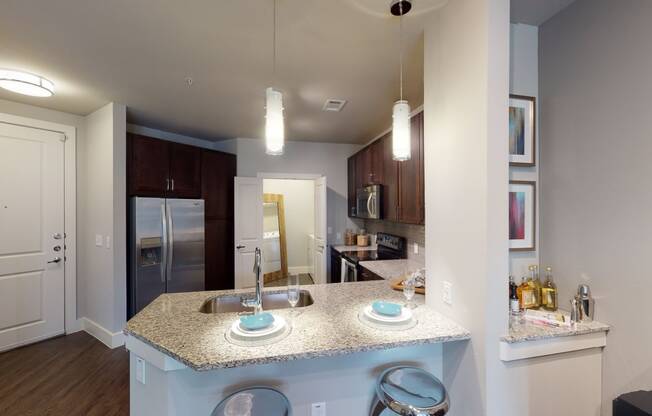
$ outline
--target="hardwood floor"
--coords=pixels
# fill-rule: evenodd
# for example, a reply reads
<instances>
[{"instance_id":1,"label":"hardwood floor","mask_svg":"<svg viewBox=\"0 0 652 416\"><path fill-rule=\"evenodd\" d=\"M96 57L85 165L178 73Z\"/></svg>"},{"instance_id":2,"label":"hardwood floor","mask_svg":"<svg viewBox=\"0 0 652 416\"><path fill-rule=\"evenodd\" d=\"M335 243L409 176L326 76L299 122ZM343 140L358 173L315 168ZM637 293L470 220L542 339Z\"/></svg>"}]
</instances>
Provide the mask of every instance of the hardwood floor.
<instances>
[{"instance_id":1,"label":"hardwood floor","mask_svg":"<svg viewBox=\"0 0 652 416\"><path fill-rule=\"evenodd\" d=\"M63 416L116 416L129 415L129 359L127 351L122 347L111 350L83 331L74 334L49 340L0 354L0 416L30 416L34 415Z\"/></svg>"}]
</instances>

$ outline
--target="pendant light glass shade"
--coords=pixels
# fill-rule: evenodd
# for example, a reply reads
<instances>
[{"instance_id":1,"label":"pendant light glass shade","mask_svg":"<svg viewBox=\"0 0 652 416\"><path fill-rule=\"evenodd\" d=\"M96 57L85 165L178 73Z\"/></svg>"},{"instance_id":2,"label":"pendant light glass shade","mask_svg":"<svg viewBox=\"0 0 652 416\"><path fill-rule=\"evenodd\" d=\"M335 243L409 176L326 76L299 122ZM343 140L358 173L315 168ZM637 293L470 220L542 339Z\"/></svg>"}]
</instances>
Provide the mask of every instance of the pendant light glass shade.
<instances>
[{"instance_id":1,"label":"pendant light glass shade","mask_svg":"<svg viewBox=\"0 0 652 416\"><path fill-rule=\"evenodd\" d=\"M13 70L0 69L0 87L20 94L38 97L49 97L54 95L54 84L50 81L40 76L25 72Z\"/></svg>"},{"instance_id":2,"label":"pendant light glass shade","mask_svg":"<svg viewBox=\"0 0 652 416\"><path fill-rule=\"evenodd\" d=\"M283 112L282 93L271 88L266 88L266 122L265 127L266 153L269 155L279 155L283 154L284 144L284 123Z\"/></svg>"},{"instance_id":3,"label":"pendant light glass shade","mask_svg":"<svg viewBox=\"0 0 652 416\"><path fill-rule=\"evenodd\" d=\"M411 159L411 133L409 115L411 111L407 100L400 100L395 102L393 109L392 146L393 160L400 161L405 161Z\"/></svg>"}]
</instances>

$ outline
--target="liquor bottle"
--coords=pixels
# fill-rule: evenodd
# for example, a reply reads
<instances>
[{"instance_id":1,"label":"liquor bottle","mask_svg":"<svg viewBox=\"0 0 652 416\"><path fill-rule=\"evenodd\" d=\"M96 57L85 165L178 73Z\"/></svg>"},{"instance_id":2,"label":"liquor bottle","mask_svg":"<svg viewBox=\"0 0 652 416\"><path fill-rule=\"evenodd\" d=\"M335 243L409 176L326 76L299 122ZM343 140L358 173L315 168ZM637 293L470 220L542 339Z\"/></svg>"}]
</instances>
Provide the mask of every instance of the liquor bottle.
<instances>
[{"instance_id":1,"label":"liquor bottle","mask_svg":"<svg viewBox=\"0 0 652 416\"><path fill-rule=\"evenodd\" d=\"M535 292L535 287L533 281L528 277L527 282L523 276L523 282L519 288L521 292L520 301L520 309L532 309L537 307Z\"/></svg>"},{"instance_id":2,"label":"liquor bottle","mask_svg":"<svg viewBox=\"0 0 652 416\"><path fill-rule=\"evenodd\" d=\"M534 289L535 300L535 304L534 308L538 308L542 305L541 298L541 291L542 285L541 281L539 277L538 266L536 265L529 266L530 274L530 278L532 282L532 285Z\"/></svg>"},{"instance_id":3,"label":"liquor bottle","mask_svg":"<svg viewBox=\"0 0 652 416\"><path fill-rule=\"evenodd\" d=\"M518 289L516 284L515 284L513 276L509 276L509 290L510 310L510 314L515 315L520 312L520 303L519 298L517 294Z\"/></svg>"},{"instance_id":4,"label":"liquor bottle","mask_svg":"<svg viewBox=\"0 0 652 416\"><path fill-rule=\"evenodd\" d=\"M557 288L553 280L552 271L552 267L546 267L546 277L541 290L542 298L542 307L547 310L551 311L555 311L558 309Z\"/></svg>"}]
</instances>

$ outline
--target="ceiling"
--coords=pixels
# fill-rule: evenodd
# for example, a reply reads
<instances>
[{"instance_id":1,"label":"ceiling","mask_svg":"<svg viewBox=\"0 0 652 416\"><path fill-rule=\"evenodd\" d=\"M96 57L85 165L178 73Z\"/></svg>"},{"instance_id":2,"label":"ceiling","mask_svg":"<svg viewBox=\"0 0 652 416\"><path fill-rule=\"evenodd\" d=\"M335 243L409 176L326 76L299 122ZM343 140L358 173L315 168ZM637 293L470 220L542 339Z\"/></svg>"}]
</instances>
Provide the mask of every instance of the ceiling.
<instances>
[{"instance_id":1,"label":"ceiling","mask_svg":"<svg viewBox=\"0 0 652 416\"><path fill-rule=\"evenodd\" d=\"M510 19L512 23L522 23L537 26L542 24L553 16L572 4L576 0L511 0L510 8L511 15Z\"/></svg>"},{"instance_id":2,"label":"ceiling","mask_svg":"<svg viewBox=\"0 0 652 416\"><path fill-rule=\"evenodd\" d=\"M88 114L109 101L128 105L128 119L132 123L211 140L239 137L261 137L264 130L264 89L272 85L284 93L287 139L294 140L364 143L391 124L391 106L399 95L399 21L387 12L389 0L278 0L277 62L275 76L272 68L273 0L200 0L189 2L174 0L122 0L100 1L76 0L4 0L0 19L0 67L25 70L45 76L55 82L56 96L43 99L29 98L1 90L0 98L27 103L82 115ZM423 102L423 28L431 10L440 7L446 0L420 0L404 21L405 71L405 96L414 107ZM341 113L322 112L323 103L330 98L349 100ZM189 76L193 81L190 88L185 81Z\"/></svg>"}]
</instances>

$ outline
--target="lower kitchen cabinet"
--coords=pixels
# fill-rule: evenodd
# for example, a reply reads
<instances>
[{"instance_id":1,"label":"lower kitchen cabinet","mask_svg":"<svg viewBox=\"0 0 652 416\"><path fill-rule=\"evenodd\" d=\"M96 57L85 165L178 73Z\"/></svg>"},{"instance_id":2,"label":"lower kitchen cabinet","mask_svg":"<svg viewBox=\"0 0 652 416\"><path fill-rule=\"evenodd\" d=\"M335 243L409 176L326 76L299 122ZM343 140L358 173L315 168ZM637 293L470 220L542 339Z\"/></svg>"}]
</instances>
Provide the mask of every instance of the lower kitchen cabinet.
<instances>
[{"instance_id":1,"label":"lower kitchen cabinet","mask_svg":"<svg viewBox=\"0 0 652 416\"><path fill-rule=\"evenodd\" d=\"M367 269L362 266L358 266L358 281L366 281L383 280L383 278L374 273Z\"/></svg>"},{"instance_id":2,"label":"lower kitchen cabinet","mask_svg":"<svg viewBox=\"0 0 652 416\"><path fill-rule=\"evenodd\" d=\"M330 276L329 283L339 283L341 280L341 266L342 262L340 254L338 251L331 247L330 252Z\"/></svg>"}]
</instances>

